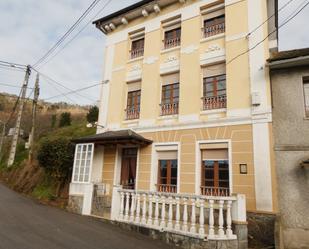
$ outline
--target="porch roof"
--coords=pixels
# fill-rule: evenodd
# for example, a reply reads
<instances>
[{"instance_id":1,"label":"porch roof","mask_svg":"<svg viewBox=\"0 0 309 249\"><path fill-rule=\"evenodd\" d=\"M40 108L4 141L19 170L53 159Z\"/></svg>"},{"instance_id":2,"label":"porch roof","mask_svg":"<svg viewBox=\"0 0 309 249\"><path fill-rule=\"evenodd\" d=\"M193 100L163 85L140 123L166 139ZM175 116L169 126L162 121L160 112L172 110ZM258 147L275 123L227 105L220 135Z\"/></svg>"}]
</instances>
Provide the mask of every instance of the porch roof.
<instances>
[{"instance_id":1,"label":"porch roof","mask_svg":"<svg viewBox=\"0 0 309 249\"><path fill-rule=\"evenodd\" d=\"M111 144L132 145L132 144L137 145L141 145L143 146L151 144L154 141L144 138L144 137L129 129L128 130L108 131L101 133L85 137L83 137L72 140L75 143L92 143L106 145Z\"/></svg>"}]
</instances>

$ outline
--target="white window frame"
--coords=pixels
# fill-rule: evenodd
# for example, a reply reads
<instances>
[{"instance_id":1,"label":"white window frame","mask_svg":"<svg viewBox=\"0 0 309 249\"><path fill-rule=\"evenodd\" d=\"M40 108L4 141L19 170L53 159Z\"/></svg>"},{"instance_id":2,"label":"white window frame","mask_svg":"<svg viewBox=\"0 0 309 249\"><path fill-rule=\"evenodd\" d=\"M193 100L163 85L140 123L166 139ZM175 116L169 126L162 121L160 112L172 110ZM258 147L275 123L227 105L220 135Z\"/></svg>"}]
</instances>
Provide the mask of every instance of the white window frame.
<instances>
[{"instance_id":1,"label":"white window frame","mask_svg":"<svg viewBox=\"0 0 309 249\"><path fill-rule=\"evenodd\" d=\"M227 143L228 145L228 153L229 173L229 190L232 195L233 191L233 184L232 180L233 176L233 170L232 172L233 167L232 154L232 143L230 139L220 139L218 140L204 140L196 141L196 157L195 162L196 160L195 167L195 194L197 195L201 195L201 191L200 187L201 183L201 159L202 157L201 152L200 145L205 144L223 143Z\"/></svg>"},{"instance_id":2,"label":"white window frame","mask_svg":"<svg viewBox=\"0 0 309 249\"><path fill-rule=\"evenodd\" d=\"M309 119L309 116L307 115L306 114L306 99L305 88L305 84L308 84L309 86L309 80L308 76L304 76L302 79L302 86L303 100L304 116L305 119ZM309 99L309 96L308 97Z\"/></svg>"},{"instance_id":3,"label":"white window frame","mask_svg":"<svg viewBox=\"0 0 309 249\"><path fill-rule=\"evenodd\" d=\"M72 183L74 183L85 184L90 183L92 174L92 167L94 152L94 143L84 143L82 144L76 144L75 149L74 160L72 178ZM83 179L81 182L79 179L81 175L80 169L81 167L81 160L83 148L85 146L87 146L87 148L85 158L85 168L83 174ZM90 144L91 146L91 155L89 167L89 174L88 181L85 181L86 162L88 159L88 151L89 153L88 147ZM78 176L78 180L74 180L74 177L77 169L76 165L77 161L77 152L79 147L81 147L81 151L79 161L78 171L79 171L77 175Z\"/></svg>"},{"instance_id":4,"label":"white window frame","mask_svg":"<svg viewBox=\"0 0 309 249\"><path fill-rule=\"evenodd\" d=\"M168 151L170 146L177 146L177 193L180 193L180 174L181 164L180 157L181 153L180 142L168 142L166 143L154 143L152 144L151 163L151 167L150 186L150 191L156 191L156 187L158 176L158 166L159 168L158 161L158 152L160 152L156 150L156 147L161 146L166 146ZM165 150L160 150L163 151Z\"/></svg>"}]
</instances>

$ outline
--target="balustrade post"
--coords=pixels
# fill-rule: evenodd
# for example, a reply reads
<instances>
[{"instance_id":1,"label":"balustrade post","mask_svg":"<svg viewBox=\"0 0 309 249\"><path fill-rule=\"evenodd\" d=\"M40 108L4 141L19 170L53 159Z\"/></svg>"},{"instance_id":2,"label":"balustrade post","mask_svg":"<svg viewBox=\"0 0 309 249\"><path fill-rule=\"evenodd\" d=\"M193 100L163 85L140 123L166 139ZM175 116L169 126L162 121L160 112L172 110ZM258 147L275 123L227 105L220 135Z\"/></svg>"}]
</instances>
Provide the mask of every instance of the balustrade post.
<instances>
[{"instance_id":1,"label":"balustrade post","mask_svg":"<svg viewBox=\"0 0 309 249\"><path fill-rule=\"evenodd\" d=\"M136 214L135 221L136 223L140 223L140 194L137 194L137 201Z\"/></svg>"},{"instance_id":2,"label":"balustrade post","mask_svg":"<svg viewBox=\"0 0 309 249\"><path fill-rule=\"evenodd\" d=\"M196 207L195 199L191 199L191 204L192 202L191 209L192 207L191 214L191 223L190 232L192 233L196 233L196 220L195 205Z\"/></svg>"},{"instance_id":3,"label":"balustrade post","mask_svg":"<svg viewBox=\"0 0 309 249\"><path fill-rule=\"evenodd\" d=\"M226 233L227 237L231 237L232 234L233 236L233 233L231 227L232 220L231 215L231 208L232 202L230 199L228 202L227 200L227 205L226 218L226 222L227 226Z\"/></svg>"},{"instance_id":4,"label":"balustrade post","mask_svg":"<svg viewBox=\"0 0 309 249\"><path fill-rule=\"evenodd\" d=\"M136 199L135 193L132 192L131 195L131 204L130 217L130 221L133 222L134 222L135 207L135 203Z\"/></svg>"},{"instance_id":5,"label":"balustrade post","mask_svg":"<svg viewBox=\"0 0 309 249\"><path fill-rule=\"evenodd\" d=\"M204 221L204 200L199 199L201 200L199 200L200 206L200 210L199 225L199 234L203 236L205 234Z\"/></svg>"},{"instance_id":6,"label":"balustrade post","mask_svg":"<svg viewBox=\"0 0 309 249\"><path fill-rule=\"evenodd\" d=\"M219 203L219 225L218 234L220 238L224 237L224 232L223 227L224 223L223 210L224 200L220 200Z\"/></svg>"},{"instance_id":7,"label":"balustrade post","mask_svg":"<svg viewBox=\"0 0 309 249\"><path fill-rule=\"evenodd\" d=\"M176 219L175 226L175 230L180 230L180 198L178 197L174 198L176 199Z\"/></svg>"},{"instance_id":8,"label":"balustrade post","mask_svg":"<svg viewBox=\"0 0 309 249\"><path fill-rule=\"evenodd\" d=\"M183 224L182 229L184 232L188 232L188 210L187 206L188 206L187 198L184 198L183 201L184 205L183 216Z\"/></svg>"},{"instance_id":9,"label":"balustrade post","mask_svg":"<svg viewBox=\"0 0 309 249\"><path fill-rule=\"evenodd\" d=\"M209 200L209 230L208 234L209 232L209 237L214 237L214 211L213 207L214 203L214 200Z\"/></svg>"},{"instance_id":10,"label":"balustrade post","mask_svg":"<svg viewBox=\"0 0 309 249\"><path fill-rule=\"evenodd\" d=\"M173 215L173 199L171 196L167 199L169 199L169 206L168 221L168 226L167 224L168 229L173 229L173 221L172 223Z\"/></svg>"},{"instance_id":11,"label":"balustrade post","mask_svg":"<svg viewBox=\"0 0 309 249\"><path fill-rule=\"evenodd\" d=\"M154 200L155 198L155 213L154 226L158 227L159 225L159 198L157 194L156 193Z\"/></svg>"},{"instance_id":12,"label":"balustrade post","mask_svg":"<svg viewBox=\"0 0 309 249\"><path fill-rule=\"evenodd\" d=\"M121 191L121 197L120 208L119 219L122 220L124 219L124 214L123 216L124 208L124 192Z\"/></svg>"},{"instance_id":13,"label":"balustrade post","mask_svg":"<svg viewBox=\"0 0 309 249\"><path fill-rule=\"evenodd\" d=\"M147 199L146 194L143 194L143 200L142 215L142 224L144 224L145 226L146 222L146 211L147 213L146 206L146 197Z\"/></svg>"},{"instance_id":14,"label":"balustrade post","mask_svg":"<svg viewBox=\"0 0 309 249\"><path fill-rule=\"evenodd\" d=\"M164 229L166 227L165 216L165 204L166 200L165 196L162 196L162 200L161 215L161 220L160 225L161 229Z\"/></svg>"},{"instance_id":15,"label":"balustrade post","mask_svg":"<svg viewBox=\"0 0 309 249\"><path fill-rule=\"evenodd\" d=\"M148 199L148 219L147 223L150 227L151 226L153 221L152 218L152 208L153 210L152 205L152 200L153 202L152 197L152 196L153 195L149 194Z\"/></svg>"},{"instance_id":16,"label":"balustrade post","mask_svg":"<svg viewBox=\"0 0 309 249\"><path fill-rule=\"evenodd\" d=\"M129 219L129 204L130 194L128 191L126 194L126 200L125 211L125 215L124 220L128 221Z\"/></svg>"}]
</instances>

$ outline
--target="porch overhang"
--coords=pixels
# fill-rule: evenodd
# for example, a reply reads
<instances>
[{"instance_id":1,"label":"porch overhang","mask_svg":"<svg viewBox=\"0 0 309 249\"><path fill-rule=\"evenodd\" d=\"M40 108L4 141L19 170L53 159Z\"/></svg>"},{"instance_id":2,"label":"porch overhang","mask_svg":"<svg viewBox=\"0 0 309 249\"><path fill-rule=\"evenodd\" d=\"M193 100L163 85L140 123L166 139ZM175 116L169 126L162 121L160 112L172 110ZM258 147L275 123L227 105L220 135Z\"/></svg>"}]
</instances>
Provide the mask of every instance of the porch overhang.
<instances>
[{"instance_id":1,"label":"porch overhang","mask_svg":"<svg viewBox=\"0 0 309 249\"><path fill-rule=\"evenodd\" d=\"M152 143L154 141L145 138L142 136L133 131L128 129L129 130L108 131L101 133L93 135L72 140L72 142L77 143L75 144L82 143L92 143L102 145L133 145L146 146Z\"/></svg>"}]
</instances>

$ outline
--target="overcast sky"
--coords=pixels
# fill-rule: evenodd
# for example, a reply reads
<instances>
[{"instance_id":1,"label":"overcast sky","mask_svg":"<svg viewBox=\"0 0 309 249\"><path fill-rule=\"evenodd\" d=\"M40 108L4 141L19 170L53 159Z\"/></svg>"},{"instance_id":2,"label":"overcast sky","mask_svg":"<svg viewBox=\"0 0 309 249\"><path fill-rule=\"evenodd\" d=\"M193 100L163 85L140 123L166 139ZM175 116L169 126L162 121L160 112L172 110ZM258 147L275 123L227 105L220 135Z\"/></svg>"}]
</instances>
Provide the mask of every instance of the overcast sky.
<instances>
[{"instance_id":1,"label":"overcast sky","mask_svg":"<svg viewBox=\"0 0 309 249\"><path fill-rule=\"evenodd\" d=\"M63 35L93 1L91 0L0 0L0 60L10 61L22 64L33 64ZM102 79L104 35L90 23L81 33L50 61L38 70L71 89L77 89L99 83ZM308 30L309 10L309 5L304 11L280 30L280 50L309 47L309 34ZM79 27L72 37L88 22L108 14L133 3L139 0L114 0L94 18L108 0L101 0L91 13ZM69 95L51 99L50 101L64 101L81 104L94 104L99 97L99 86L80 93L86 95L88 99L75 95ZM23 72L7 70L0 67L0 84L21 85L24 76ZM69 91L61 87L51 83L41 78L41 93L40 98L46 99ZM294 0L294 2L280 12L279 23L282 22L298 9L303 3L309 0ZM0 85L0 92L18 93L20 89ZM30 81L30 88L34 83L35 73L33 71ZM289 0L279 0L279 6L285 4Z\"/></svg>"}]
</instances>

